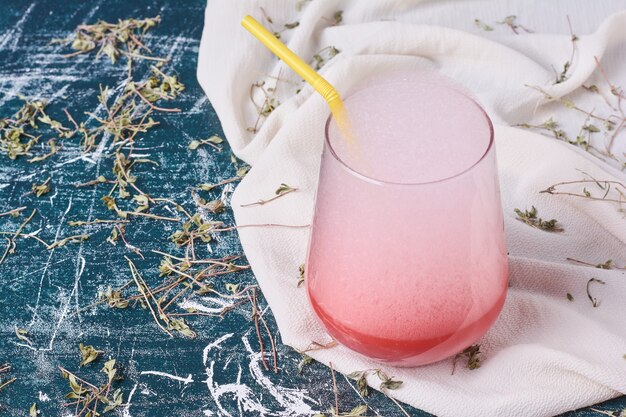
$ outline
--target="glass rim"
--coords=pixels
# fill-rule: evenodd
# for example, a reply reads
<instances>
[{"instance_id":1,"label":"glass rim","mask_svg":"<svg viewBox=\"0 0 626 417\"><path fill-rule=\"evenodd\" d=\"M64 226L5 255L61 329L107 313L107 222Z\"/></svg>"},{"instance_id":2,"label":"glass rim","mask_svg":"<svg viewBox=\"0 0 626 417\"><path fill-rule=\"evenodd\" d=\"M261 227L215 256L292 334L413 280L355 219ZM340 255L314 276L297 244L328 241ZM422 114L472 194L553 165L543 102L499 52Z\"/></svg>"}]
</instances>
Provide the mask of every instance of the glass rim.
<instances>
[{"instance_id":1,"label":"glass rim","mask_svg":"<svg viewBox=\"0 0 626 417\"><path fill-rule=\"evenodd\" d=\"M463 175L471 171L482 162L494 147L494 130L493 123L481 104L470 95L453 87L445 87L453 90L471 101L480 111L487 123L489 130L489 141L483 154L474 162L470 166L463 170L450 176L434 180L418 182L400 182L383 180L362 173L351 166L338 155L333 146L330 140L330 125L333 119L332 113L329 115L325 124L325 143L334 159L348 172L358 178L367 182L377 185L404 186L414 186L434 184L450 181ZM347 96L346 100L360 89L353 93Z\"/></svg>"}]
</instances>

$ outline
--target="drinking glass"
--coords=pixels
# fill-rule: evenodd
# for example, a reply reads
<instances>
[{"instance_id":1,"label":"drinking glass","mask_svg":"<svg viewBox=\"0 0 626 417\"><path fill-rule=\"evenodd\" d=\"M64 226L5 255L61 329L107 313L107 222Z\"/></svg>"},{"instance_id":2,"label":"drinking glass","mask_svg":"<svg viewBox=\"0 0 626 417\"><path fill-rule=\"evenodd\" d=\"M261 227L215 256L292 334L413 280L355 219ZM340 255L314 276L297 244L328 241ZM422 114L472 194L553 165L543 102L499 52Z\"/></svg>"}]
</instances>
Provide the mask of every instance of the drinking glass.
<instances>
[{"instance_id":1,"label":"drinking glass","mask_svg":"<svg viewBox=\"0 0 626 417\"><path fill-rule=\"evenodd\" d=\"M316 315L332 337L345 346L368 357L397 366L416 366L434 362L458 353L477 341L496 320L506 297L508 269L492 127L491 121L480 105L461 87L443 76L420 73L392 73L370 82L348 96L344 103L352 128L351 139L342 137L331 116L327 123L306 266L306 284L309 300Z\"/></svg>"}]
</instances>

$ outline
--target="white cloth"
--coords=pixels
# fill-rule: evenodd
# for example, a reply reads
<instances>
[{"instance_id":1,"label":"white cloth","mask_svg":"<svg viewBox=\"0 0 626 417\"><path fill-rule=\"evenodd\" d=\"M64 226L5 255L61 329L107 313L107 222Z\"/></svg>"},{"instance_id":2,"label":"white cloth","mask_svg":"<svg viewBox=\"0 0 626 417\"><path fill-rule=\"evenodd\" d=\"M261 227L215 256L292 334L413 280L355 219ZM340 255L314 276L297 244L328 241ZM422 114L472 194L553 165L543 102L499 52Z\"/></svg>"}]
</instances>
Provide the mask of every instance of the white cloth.
<instances>
[{"instance_id":1,"label":"white cloth","mask_svg":"<svg viewBox=\"0 0 626 417\"><path fill-rule=\"evenodd\" d=\"M231 202L239 225L273 223L293 225L310 224L323 139L323 126L329 111L321 98L306 85L298 95L301 81L239 25L246 13L261 19L260 5L273 20L275 31L285 23L300 21L298 28L282 32L282 38L295 52L306 59L330 44L342 51L321 69L322 74L342 92L382 69L432 69L460 81L479 98L496 125L496 145L511 269L509 293L501 317L481 341L482 367L471 371L460 365L451 376L452 360L412 369L381 367L405 384L390 394L399 400L440 416L549 416L626 394L626 325L626 278L623 271L597 269L566 261L567 256L595 263L611 259L620 267L626 264L626 221L617 204L537 193L557 182L582 179L586 173L601 180L626 181L623 173L581 150L536 132L508 126L524 122L540 123L553 116L573 138L585 121L585 115L556 104L546 104L539 93L524 85L539 85L555 97L569 94L582 107L607 113L602 97L578 89L583 84L596 83L606 93L606 84L595 69L594 55L601 58L615 85L626 85L626 12L610 14L626 8L625 1L449 1L443 2L388 0L367 1L312 0L298 13L293 0L208 1L197 76L218 115L233 152L254 167L237 188ZM246 228L238 230L246 255L275 316L284 342L301 351L313 341L324 343L330 340L314 317L303 288L297 288L298 267L305 259L309 229ZM281 78L275 93L281 104L252 134L245 129L255 124L258 112L250 100L250 85L263 79L270 88L279 74ZM310 352L312 357L345 373L381 366L340 347ZM534 204L543 218L557 218L566 231L550 234L515 220L514 208L530 208ZM567 81L553 86L555 71L560 72L571 51L566 15L570 15L575 32L580 38ZM270 197L283 181L300 190L264 206L240 207L246 203ZM508 27L494 23L513 13L532 33L513 34ZM584 288L591 277L602 279L607 283L590 288L601 306L593 308ZM617 138L614 154L623 159L625 134ZM336 26L329 25L336 10L343 10L343 22ZM475 17L495 28L487 33L474 25ZM376 388L380 382L373 375L368 381ZM596 145L601 147L602 135L597 133Z\"/></svg>"}]
</instances>

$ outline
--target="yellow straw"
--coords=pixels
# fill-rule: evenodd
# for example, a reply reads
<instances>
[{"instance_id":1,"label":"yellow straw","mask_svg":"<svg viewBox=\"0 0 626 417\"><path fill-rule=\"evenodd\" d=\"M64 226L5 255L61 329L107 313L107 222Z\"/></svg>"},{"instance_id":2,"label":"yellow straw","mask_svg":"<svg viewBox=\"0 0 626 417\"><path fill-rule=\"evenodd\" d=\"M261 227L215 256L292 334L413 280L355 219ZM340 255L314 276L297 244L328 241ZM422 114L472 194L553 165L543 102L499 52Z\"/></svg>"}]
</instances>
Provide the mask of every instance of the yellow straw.
<instances>
[{"instance_id":1,"label":"yellow straw","mask_svg":"<svg viewBox=\"0 0 626 417\"><path fill-rule=\"evenodd\" d=\"M299 57L288 48L251 16L247 15L241 22L242 26L246 29L307 82L326 100L341 132L348 139L352 138L346 113L340 96L333 86Z\"/></svg>"}]
</instances>

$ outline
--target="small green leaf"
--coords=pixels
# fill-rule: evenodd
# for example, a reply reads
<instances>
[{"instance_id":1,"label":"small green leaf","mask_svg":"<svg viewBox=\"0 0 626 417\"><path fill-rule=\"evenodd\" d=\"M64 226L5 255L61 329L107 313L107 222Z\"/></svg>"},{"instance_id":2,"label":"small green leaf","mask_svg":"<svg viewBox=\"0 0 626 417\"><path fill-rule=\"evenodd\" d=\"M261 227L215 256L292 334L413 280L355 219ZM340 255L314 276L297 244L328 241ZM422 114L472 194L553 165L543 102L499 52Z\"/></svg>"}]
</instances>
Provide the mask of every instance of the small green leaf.
<instances>
[{"instance_id":1,"label":"small green leaf","mask_svg":"<svg viewBox=\"0 0 626 417\"><path fill-rule=\"evenodd\" d=\"M387 379L389 380L384 381L380 384L381 389L386 389L393 390L397 389L402 386L403 382L404 381L398 381L391 379Z\"/></svg>"},{"instance_id":2,"label":"small green leaf","mask_svg":"<svg viewBox=\"0 0 626 417\"><path fill-rule=\"evenodd\" d=\"M302 358L298 365L297 372L300 375L303 371L306 366L310 365L314 361L313 358L306 354L302 354Z\"/></svg>"},{"instance_id":3,"label":"small green leaf","mask_svg":"<svg viewBox=\"0 0 626 417\"><path fill-rule=\"evenodd\" d=\"M275 192L276 195L280 195L289 192L294 191L297 189L292 187L291 187L283 182Z\"/></svg>"},{"instance_id":4,"label":"small green leaf","mask_svg":"<svg viewBox=\"0 0 626 417\"><path fill-rule=\"evenodd\" d=\"M225 286L226 290L232 293L233 294L237 294L239 289L239 284L226 283Z\"/></svg>"},{"instance_id":5,"label":"small green leaf","mask_svg":"<svg viewBox=\"0 0 626 417\"><path fill-rule=\"evenodd\" d=\"M244 166L239 168L238 167L236 174L237 177L243 177L247 174L250 169L250 167L248 166Z\"/></svg>"},{"instance_id":6,"label":"small green leaf","mask_svg":"<svg viewBox=\"0 0 626 417\"><path fill-rule=\"evenodd\" d=\"M207 139L208 142L215 144L219 144L223 143L224 140L218 136L216 135L214 135Z\"/></svg>"},{"instance_id":7,"label":"small green leaf","mask_svg":"<svg viewBox=\"0 0 626 417\"><path fill-rule=\"evenodd\" d=\"M587 131L591 133L597 133L601 131L598 127L592 124L588 124L584 126L583 125L582 129Z\"/></svg>"},{"instance_id":8,"label":"small green leaf","mask_svg":"<svg viewBox=\"0 0 626 417\"><path fill-rule=\"evenodd\" d=\"M367 377L365 372L363 372L361 376L357 379L357 384L356 382L358 392L361 396L365 397L369 396L369 388L367 380Z\"/></svg>"},{"instance_id":9,"label":"small green leaf","mask_svg":"<svg viewBox=\"0 0 626 417\"><path fill-rule=\"evenodd\" d=\"M32 341L28 338L28 334L29 334L28 330L20 328L15 328L15 333L18 339L23 341L27 343L28 345L32 346Z\"/></svg>"},{"instance_id":10,"label":"small green leaf","mask_svg":"<svg viewBox=\"0 0 626 417\"><path fill-rule=\"evenodd\" d=\"M216 187L217 186L216 184L204 183L203 184L199 184L197 187L201 190L205 191L209 191Z\"/></svg>"},{"instance_id":11,"label":"small green leaf","mask_svg":"<svg viewBox=\"0 0 626 417\"><path fill-rule=\"evenodd\" d=\"M364 416L364 413L366 413L368 409L367 405L360 405L355 407L348 413L344 415L347 417L359 417Z\"/></svg>"},{"instance_id":12,"label":"small green leaf","mask_svg":"<svg viewBox=\"0 0 626 417\"><path fill-rule=\"evenodd\" d=\"M33 193L36 197L40 197L50 192L50 182L51 178L46 179L42 184L33 184L31 188Z\"/></svg>"},{"instance_id":13,"label":"small green leaf","mask_svg":"<svg viewBox=\"0 0 626 417\"><path fill-rule=\"evenodd\" d=\"M334 25L335 26L340 24L343 20L343 10L338 10L340 11L336 11L333 15L333 20L332 25Z\"/></svg>"},{"instance_id":14,"label":"small green leaf","mask_svg":"<svg viewBox=\"0 0 626 417\"><path fill-rule=\"evenodd\" d=\"M80 366L84 366L95 361L99 357L100 353L94 347L90 345L86 346L80 342L79 347L81 354L81 359Z\"/></svg>"},{"instance_id":15,"label":"small green leaf","mask_svg":"<svg viewBox=\"0 0 626 417\"><path fill-rule=\"evenodd\" d=\"M478 19L474 19L474 24L479 28L485 31L493 31L493 27L492 27Z\"/></svg>"}]
</instances>

